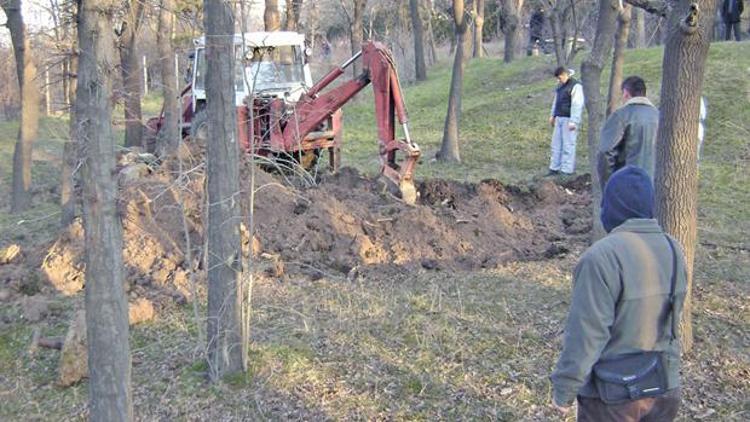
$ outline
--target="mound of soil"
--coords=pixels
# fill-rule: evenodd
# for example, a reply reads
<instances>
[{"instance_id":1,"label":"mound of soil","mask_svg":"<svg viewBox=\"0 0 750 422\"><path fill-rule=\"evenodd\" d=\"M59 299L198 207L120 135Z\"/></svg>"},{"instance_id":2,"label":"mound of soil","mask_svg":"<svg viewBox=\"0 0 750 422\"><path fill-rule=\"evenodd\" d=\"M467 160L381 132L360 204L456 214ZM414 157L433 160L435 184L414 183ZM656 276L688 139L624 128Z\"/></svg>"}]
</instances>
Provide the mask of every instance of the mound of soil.
<instances>
[{"instance_id":1,"label":"mound of soil","mask_svg":"<svg viewBox=\"0 0 750 422\"><path fill-rule=\"evenodd\" d=\"M254 237L250 242L248 210L249 185L241 192L244 252L266 257L273 257L277 274L305 274L314 278L327 274L351 275L351 271L400 271L420 268L465 270L493 267L508 261L542 259L565 253L574 244L584 244L590 230L588 183L587 175L563 186L549 180L533 182L526 186L507 186L496 180L485 180L476 184L442 180L426 180L417 185L421 196L416 206L406 205L390 194L380 183L349 168L343 168L338 174L323 177L313 188L301 189L287 183L289 178L256 171ZM121 208L124 231L124 257L130 289L164 289L179 297L189 298L188 269L201 270L204 256L204 176L196 170L175 181L175 163L170 161L154 174L128 182L121 189ZM59 237L47 253L42 267L48 278L64 292L72 293L82 286L83 241L80 226L74 225ZM248 180L249 165L245 164L243 180ZM197 277L203 278L205 271L196 271ZM189 247L184 233L189 232Z\"/></svg>"}]
</instances>

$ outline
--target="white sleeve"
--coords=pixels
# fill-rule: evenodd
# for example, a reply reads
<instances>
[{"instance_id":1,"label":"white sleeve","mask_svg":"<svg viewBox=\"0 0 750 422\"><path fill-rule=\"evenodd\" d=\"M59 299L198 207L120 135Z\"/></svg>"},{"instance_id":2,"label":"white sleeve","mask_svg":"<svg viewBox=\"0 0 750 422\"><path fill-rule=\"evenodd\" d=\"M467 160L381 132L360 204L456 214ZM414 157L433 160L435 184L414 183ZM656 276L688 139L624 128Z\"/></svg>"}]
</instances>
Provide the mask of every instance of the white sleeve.
<instances>
[{"instance_id":1,"label":"white sleeve","mask_svg":"<svg viewBox=\"0 0 750 422\"><path fill-rule=\"evenodd\" d=\"M584 103L584 96L582 86L581 84L576 84L573 88L571 94L571 106L570 121L578 125L581 123L583 109Z\"/></svg>"}]
</instances>

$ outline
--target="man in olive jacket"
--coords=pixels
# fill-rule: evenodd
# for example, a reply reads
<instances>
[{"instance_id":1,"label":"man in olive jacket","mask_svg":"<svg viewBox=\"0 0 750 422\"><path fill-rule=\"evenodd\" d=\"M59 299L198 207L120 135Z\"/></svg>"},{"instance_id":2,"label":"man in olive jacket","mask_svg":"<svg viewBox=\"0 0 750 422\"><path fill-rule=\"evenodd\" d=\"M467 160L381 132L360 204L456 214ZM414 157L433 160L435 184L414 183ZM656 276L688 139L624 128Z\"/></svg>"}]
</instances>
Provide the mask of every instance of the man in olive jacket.
<instances>
[{"instance_id":1,"label":"man in olive jacket","mask_svg":"<svg viewBox=\"0 0 750 422\"><path fill-rule=\"evenodd\" d=\"M609 177L617 170L627 165L633 165L643 168L653 180L655 165L655 147L659 117L659 112L646 96L646 85L643 79L637 76L630 76L624 80L621 86L624 105L612 113L606 121L601 131L600 144L598 153L597 166L601 186L603 190Z\"/></svg>"},{"instance_id":2,"label":"man in olive jacket","mask_svg":"<svg viewBox=\"0 0 750 422\"><path fill-rule=\"evenodd\" d=\"M579 421L671 421L677 413L680 400L680 352L679 341L668 336L672 321L668 316L670 287L673 271L675 275L675 299L673 317L679 321L686 290L686 275L683 255L678 243L672 239L674 255L665 234L653 216L653 186L649 176L642 168L627 166L612 175L604 191L601 218L608 235L594 244L582 255L574 272L572 299L564 337L563 349L551 378L553 389L553 406L566 413L577 397ZM639 353L646 351L664 351L667 394L613 405L600 401L592 375L592 368L598 362L625 354Z\"/></svg>"}]
</instances>

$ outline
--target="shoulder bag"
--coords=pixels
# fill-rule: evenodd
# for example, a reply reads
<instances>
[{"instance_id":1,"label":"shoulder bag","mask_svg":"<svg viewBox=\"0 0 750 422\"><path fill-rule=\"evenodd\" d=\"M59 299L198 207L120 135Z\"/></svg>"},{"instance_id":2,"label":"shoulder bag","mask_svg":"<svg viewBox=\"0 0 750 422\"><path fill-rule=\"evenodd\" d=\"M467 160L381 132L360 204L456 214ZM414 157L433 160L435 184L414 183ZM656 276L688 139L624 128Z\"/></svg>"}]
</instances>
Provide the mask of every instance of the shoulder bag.
<instances>
[{"instance_id":1,"label":"shoulder bag","mask_svg":"<svg viewBox=\"0 0 750 422\"><path fill-rule=\"evenodd\" d=\"M648 397L663 395L667 391L666 376L663 352L649 351L639 353L623 355L605 361L601 361L594 365L592 374L596 388L601 400L607 404L617 404ZM667 235L666 237L673 255L673 269L669 297L669 308L667 314L667 319L671 318L670 333L670 344L675 341L677 329L677 319L674 314L675 292L677 265L677 255L671 239Z\"/></svg>"}]
</instances>

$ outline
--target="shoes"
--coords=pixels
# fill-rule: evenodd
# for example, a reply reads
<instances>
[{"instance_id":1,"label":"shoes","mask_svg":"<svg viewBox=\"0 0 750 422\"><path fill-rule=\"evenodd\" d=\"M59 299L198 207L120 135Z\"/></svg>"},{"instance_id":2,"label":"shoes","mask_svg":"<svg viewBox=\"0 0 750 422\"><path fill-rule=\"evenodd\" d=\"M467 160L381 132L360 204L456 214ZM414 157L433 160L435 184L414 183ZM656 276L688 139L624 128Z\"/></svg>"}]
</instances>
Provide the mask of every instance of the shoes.
<instances>
[{"instance_id":1,"label":"shoes","mask_svg":"<svg viewBox=\"0 0 750 422\"><path fill-rule=\"evenodd\" d=\"M543 177L553 177L557 176L560 172L556 170L549 170L547 174Z\"/></svg>"}]
</instances>

